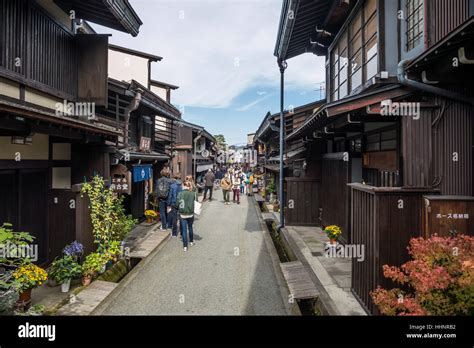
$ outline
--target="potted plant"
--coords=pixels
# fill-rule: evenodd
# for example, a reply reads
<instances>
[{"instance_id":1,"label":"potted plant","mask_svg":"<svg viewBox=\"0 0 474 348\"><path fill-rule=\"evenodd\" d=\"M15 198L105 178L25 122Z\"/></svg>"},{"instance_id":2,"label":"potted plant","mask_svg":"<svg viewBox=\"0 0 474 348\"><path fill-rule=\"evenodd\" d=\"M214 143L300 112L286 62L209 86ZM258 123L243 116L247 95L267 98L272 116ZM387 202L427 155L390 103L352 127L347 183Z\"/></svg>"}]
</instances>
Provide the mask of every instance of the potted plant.
<instances>
[{"instance_id":1,"label":"potted plant","mask_svg":"<svg viewBox=\"0 0 474 348\"><path fill-rule=\"evenodd\" d=\"M106 253L108 256L109 260L110 260L114 263L116 263L122 253L122 249L121 242L119 241L111 241L106 251Z\"/></svg>"},{"instance_id":2,"label":"potted plant","mask_svg":"<svg viewBox=\"0 0 474 348\"><path fill-rule=\"evenodd\" d=\"M151 224L155 218L156 218L158 214L153 210L146 210L145 212L145 216L147 220L148 221L146 222Z\"/></svg>"},{"instance_id":3,"label":"potted plant","mask_svg":"<svg viewBox=\"0 0 474 348\"><path fill-rule=\"evenodd\" d=\"M270 194L269 195L269 200L270 204L274 204L276 200L275 197L275 191L276 193L275 185L273 181L271 181L266 188L266 193Z\"/></svg>"},{"instance_id":4,"label":"potted plant","mask_svg":"<svg viewBox=\"0 0 474 348\"><path fill-rule=\"evenodd\" d=\"M66 255L61 258L56 260L52 263L49 275L57 284L61 284L61 292L65 293L69 292L71 281L74 278L78 276L82 273L81 267L75 258L71 256Z\"/></svg>"},{"instance_id":5,"label":"potted plant","mask_svg":"<svg viewBox=\"0 0 474 348\"><path fill-rule=\"evenodd\" d=\"M94 277L103 269L107 261L106 255L95 252L88 255L85 260L82 266L82 284L85 286L89 285Z\"/></svg>"},{"instance_id":6,"label":"potted plant","mask_svg":"<svg viewBox=\"0 0 474 348\"><path fill-rule=\"evenodd\" d=\"M46 281L48 277L47 272L43 269L33 264L27 261L13 272L14 286L19 293L19 303L26 304L30 302L31 298L31 293L32 289L42 285Z\"/></svg>"},{"instance_id":7,"label":"potted plant","mask_svg":"<svg viewBox=\"0 0 474 348\"><path fill-rule=\"evenodd\" d=\"M66 246L63 250L63 254L67 256L71 256L75 261L79 263L84 253L84 248L82 244L76 241L74 241L74 242Z\"/></svg>"},{"instance_id":8,"label":"potted plant","mask_svg":"<svg viewBox=\"0 0 474 348\"><path fill-rule=\"evenodd\" d=\"M325 227L324 231L330 240L330 244L336 244L338 239L342 232L340 228L336 225L332 225Z\"/></svg>"},{"instance_id":9,"label":"potted plant","mask_svg":"<svg viewBox=\"0 0 474 348\"><path fill-rule=\"evenodd\" d=\"M21 251L21 248L30 245L34 241L35 237L31 236L28 232L17 232L12 229L12 224L8 223L3 223L0 227L0 248L8 247L9 253L4 255L0 254L0 266L5 269L14 270L20 266L24 263L24 258Z\"/></svg>"}]
</instances>

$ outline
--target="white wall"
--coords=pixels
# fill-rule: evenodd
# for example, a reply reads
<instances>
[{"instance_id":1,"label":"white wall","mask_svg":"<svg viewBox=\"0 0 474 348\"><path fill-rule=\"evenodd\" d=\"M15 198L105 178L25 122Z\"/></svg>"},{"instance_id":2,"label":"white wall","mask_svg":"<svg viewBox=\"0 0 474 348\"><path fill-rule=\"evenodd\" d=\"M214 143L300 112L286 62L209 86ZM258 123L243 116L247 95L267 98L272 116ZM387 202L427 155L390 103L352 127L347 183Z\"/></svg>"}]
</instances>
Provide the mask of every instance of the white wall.
<instances>
[{"instance_id":1,"label":"white wall","mask_svg":"<svg viewBox=\"0 0 474 348\"><path fill-rule=\"evenodd\" d=\"M151 87L151 91L157 95L164 100L167 101L167 90L164 88L163 88L156 86L152 85Z\"/></svg>"},{"instance_id":2,"label":"white wall","mask_svg":"<svg viewBox=\"0 0 474 348\"><path fill-rule=\"evenodd\" d=\"M32 145L17 145L11 143L13 137L5 136L0 136L0 160L14 160L16 153L19 153L21 157L21 160L48 160L49 156L49 139L48 135L42 134L34 134L32 141Z\"/></svg>"},{"instance_id":3,"label":"white wall","mask_svg":"<svg viewBox=\"0 0 474 348\"><path fill-rule=\"evenodd\" d=\"M120 81L125 81L129 82L133 79L141 84L145 87L148 87L148 59L117 51L109 49L109 66L108 71L109 77L113 78Z\"/></svg>"}]
</instances>

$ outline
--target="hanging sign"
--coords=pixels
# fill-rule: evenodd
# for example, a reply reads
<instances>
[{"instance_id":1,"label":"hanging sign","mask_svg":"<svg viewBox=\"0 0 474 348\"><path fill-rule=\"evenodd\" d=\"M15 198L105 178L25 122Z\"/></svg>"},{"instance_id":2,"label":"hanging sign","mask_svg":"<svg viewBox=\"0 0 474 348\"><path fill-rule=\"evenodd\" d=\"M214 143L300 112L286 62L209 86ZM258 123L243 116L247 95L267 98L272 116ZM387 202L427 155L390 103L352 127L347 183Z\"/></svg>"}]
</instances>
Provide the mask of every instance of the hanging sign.
<instances>
[{"instance_id":1,"label":"hanging sign","mask_svg":"<svg viewBox=\"0 0 474 348\"><path fill-rule=\"evenodd\" d=\"M151 147L151 138L145 137L141 137L140 140L140 150L143 151L149 151Z\"/></svg>"},{"instance_id":2,"label":"hanging sign","mask_svg":"<svg viewBox=\"0 0 474 348\"><path fill-rule=\"evenodd\" d=\"M110 186L113 191L117 193L121 193L132 194L132 176L130 171L128 171L127 167L121 164L120 165L114 166L111 170L111 184Z\"/></svg>"},{"instance_id":3,"label":"hanging sign","mask_svg":"<svg viewBox=\"0 0 474 348\"><path fill-rule=\"evenodd\" d=\"M139 182L148 180L152 178L152 165L138 165L133 167L133 182Z\"/></svg>"}]
</instances>

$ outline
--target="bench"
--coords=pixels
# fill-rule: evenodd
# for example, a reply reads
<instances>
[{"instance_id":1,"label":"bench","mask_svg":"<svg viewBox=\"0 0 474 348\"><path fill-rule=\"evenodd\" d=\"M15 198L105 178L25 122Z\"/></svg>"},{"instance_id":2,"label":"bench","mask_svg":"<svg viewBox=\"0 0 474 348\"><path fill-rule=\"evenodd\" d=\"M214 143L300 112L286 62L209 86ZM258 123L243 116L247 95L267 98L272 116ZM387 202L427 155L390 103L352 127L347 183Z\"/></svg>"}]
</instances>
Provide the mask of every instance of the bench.
<instances>
[{"instance_id":1,"label":"bench","mask_svg":"<svg viewBox=\"0 0 474 348\"><path fill-rule=\"evenodd\" d=\"M281 263L280 266L284 277L288 286L290 293L294 299L299 300L318 298L319 297L319 293L304 266L300 261Z\"/></svg>"}]
</instances>

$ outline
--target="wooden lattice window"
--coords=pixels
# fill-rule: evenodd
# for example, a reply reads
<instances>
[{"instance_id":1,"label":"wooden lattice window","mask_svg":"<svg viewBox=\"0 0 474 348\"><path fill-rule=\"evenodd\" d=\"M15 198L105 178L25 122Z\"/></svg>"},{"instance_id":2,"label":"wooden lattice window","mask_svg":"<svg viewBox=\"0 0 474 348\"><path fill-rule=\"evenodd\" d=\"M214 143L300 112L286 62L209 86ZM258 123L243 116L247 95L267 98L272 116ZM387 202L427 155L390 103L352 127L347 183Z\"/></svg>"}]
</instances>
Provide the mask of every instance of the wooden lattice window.
<instances>
[{"instance_id":1,"label":"wooden lattice window","mask_svg":"<svg viewBox=\"0 0 474 348\"><path fill-rule=\"evenodd\" d=\"M424 0L407 0L406 5L407 41L407 51L411 50L419 45L423 37L424 29Z\"/></svg>"}]
</instances>

